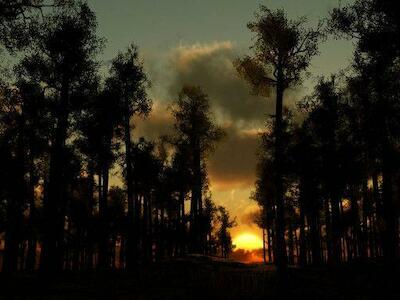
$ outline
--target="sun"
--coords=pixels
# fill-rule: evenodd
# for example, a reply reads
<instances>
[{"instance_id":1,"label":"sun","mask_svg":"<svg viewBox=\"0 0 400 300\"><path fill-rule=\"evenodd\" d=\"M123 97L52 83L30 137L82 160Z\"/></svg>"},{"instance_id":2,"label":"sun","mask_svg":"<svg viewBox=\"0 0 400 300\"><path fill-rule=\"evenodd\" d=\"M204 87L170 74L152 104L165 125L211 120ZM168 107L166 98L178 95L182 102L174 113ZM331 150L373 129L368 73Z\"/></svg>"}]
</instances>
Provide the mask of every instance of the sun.
<instances>
[{"instance_id":1,"label":"sun","mask_svg":"<svg viewBox=\"0 0 400 300\"><path fill-rule=\"evenodd\" d=\"M250 233L242 233L237 236L233 239L233 243L236 247L236 249L240 249L249 250L259 249L263 247L263 243L261 238L254 234Z\"/></svg>"}]
</instances>

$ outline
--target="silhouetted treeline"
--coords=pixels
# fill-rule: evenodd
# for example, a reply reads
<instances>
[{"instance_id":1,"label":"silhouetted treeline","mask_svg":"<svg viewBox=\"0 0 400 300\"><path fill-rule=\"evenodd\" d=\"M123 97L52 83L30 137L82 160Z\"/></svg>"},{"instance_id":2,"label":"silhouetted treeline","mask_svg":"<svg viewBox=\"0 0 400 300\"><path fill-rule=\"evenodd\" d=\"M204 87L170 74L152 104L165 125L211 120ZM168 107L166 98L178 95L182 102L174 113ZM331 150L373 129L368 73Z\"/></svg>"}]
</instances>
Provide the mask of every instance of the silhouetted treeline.
<instances>
[{"instance_id":1,"label":"silhouetted treeline","mask_svg":"<svg viewBox=\"0 0 400 300\"><path fill-rule=\"evenodd\" d=\"M253 85L259 93L270 87L276 87L277 109L262 137L256 187L253 197L263 209L256 222L263 228L266 260L277 263L283 273L287 263L305 265L335 264L359 259L380 258L390 267L399 258L400 167L400 96L399 92L400 24L400 7L398 1L370 0L357 2L332 10L324 28L320 27L315 31L304 27L304 20L290 21L282 10L272 11L263 7L255 22L249 24L249 28L256 33L255 55L239 60L238 69ZM342 74L320 79L316 85L313 93L298 103L297 111L282 107L282 93L294 83L291 79L301 80L301 74L297 71L304 71L309 63L309 58L316 53L318 32L338 38L349 38L356 44L351 68Z\"/></svg>"},{"instance_id":2,"label":"silhouetted treeline","mask_svg":"<svg viewBox=\"0 0 400 300\"><path fill-rule=\"evenodd\" d=\"M206 158L224 132L214 124L207 95L198 87L185 86L172 106L175 120L175 133L158 141L148 141L143 138L135 139L132 134L137 117L146 117L151 111L152 103L147 93L150 83L135 45L120 53L113 59L106 79L99 75L101 65L98 58L105 41L97 36L96 16L86 3L78 1L1 1L0 6L1 42L21 58L8 77L3 76L1 83L0 106L0 229L2 248L2 271L7 272L39 269L44 272L57 272L63 270L111 269L116 268L132 270L139 264L154 262L191 253L227 256L233 248L228 229L234 225L226 209L214 205L207 184ZM121 186L110 186L111 176L121 181Z\"/></svg>"}]
</instances>

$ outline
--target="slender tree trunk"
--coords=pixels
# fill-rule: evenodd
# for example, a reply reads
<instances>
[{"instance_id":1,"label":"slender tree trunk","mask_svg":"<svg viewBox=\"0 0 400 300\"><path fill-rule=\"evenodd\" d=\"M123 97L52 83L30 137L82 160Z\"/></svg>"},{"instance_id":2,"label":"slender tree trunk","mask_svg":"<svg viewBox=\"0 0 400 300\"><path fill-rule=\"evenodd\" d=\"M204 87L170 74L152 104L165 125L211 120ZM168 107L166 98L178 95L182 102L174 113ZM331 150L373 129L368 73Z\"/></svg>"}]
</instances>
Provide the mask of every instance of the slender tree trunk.
<instances>
[{"instance_id":1,"label":"slender tree trunk","mask_svg":"<svg viewBox=\"0 0 400 300\"><path fill-rule=\"evenodd\" d=\"M272 235L273 237L272 231L271 229L267 227L267 234L268 246L267 250L268 254L268 261L269 263L273 263L273 252Z\"/></svg>"},{"instance_id":2,"label":"slender tree trunk","mask_svg":"<svg viewBox=\"0 0 400 300\"><path fill-rule=\"evenodd\" d=\"M185 231L186 233L185 226L185 193L182 189L179 193L179 197L180 209L179 207L180 220L179 229L180 233L179 237L180 249L180 255L183 256L184 256L185 252Z\"/></svg>"},{"instance_id":3,"label":"slender tree trunk","mask_svg":"<svg viewBox=\"0 0 400 300\"><path fill-rule=\"evenodd\" d=\"M276 90L276 104L275 127L275 170L276 206L276 240L277 252L276 263L278 276L283 284L287 279L287 259L285 237L285 227L284 196L282 166L282 160L283 150L282 139L283 107L283 97L284 91L282 70L279 67L278 72L278 82Z\"/></svg>"},{"instance_id":4,"label":"slender tree trunk","mask_svg":"<svg viewBox=\"0 0 400 300\"><path fill-rule=\"evenodd\" d=\"M152 262L154 261L153 252L154 227L153 222L153 202L152 204L153 199L152 199L151 195L149 195L148 202L148 232L149 238L148 236L149 242L148 247L147 252L148 250L149 261Z\"/></svg>"},{"instance_id":5,"label":"slender tree trunk","mask_svg":"<svg viewBox=\"0 0 400 300\"><path fill-rule=\"evenodd\" d=\"M324 211L325 219L326 247L326 261L331 263L333 254L331 253L333 252L332 247L332 231L331 226L332 228L331 221L331 215L329 207L329 203L328 199L324 199Z\"/></svg>"},{"instance_id":6,"label":"slender tree trunk","mask_svg":"<svg viewBox=\"0 0 400 300\"><path fill-rule=\"evenodd\" d=\"M32 150L30 150L29 157L29 222L29 226L28 224L29 229L28 248L27 261L26 266L27 270L32 271L35 269L36 257L36 251L37 241L35 229L36 206L35 201L35 193L34 164Z\"/></svg>"},{"instance_id":7,"label":"slender tree trunk","mask_svg":"<svg viewBox=\"0 0 400 300\"><path fill-rule=\"evenodd\" d=\"M294 233L293 231L294 239L294 263L298 265L299 265L299 246L299 239L297 234L297 230L298 229L294 228ZM307 263L307 257L306 259L305 264Z\"/></svg>"},{"instance_id":8,"label":"slender tree trunk","mask_svg":"<svg viewBox=\"0 0 400 300\"><path fill-rule=\"evenodd\" d=\"M290 265L294 265L294 245L293 232L293 228L290 220L289 219L288 226L288 261Z\"/></svg>"},{"instance_id":9,"label":"slender tree trunk","mask_svg":"<svg viewBox=\"0 0 400 300\"><path fill-rule=\"evenodd\" d=\"M16 179L20 183L16 185L9 198L6 205L6 211L7 219L6 223L4 252L3 267L3 273L12 273L17 271L18 265L19 241L20 230L22 222L22 215L23 185L24 187L23 177L21 178L21 174L16 170ZM16 161L16 168L19 169L18 165L21 163ZM19 160L20 158L15 159Z\"/></svg>"},{"instance_id":10,"label":"slender tree trunk","mask_svg":"<svg viewBox=\"0 0 400 300\"><path fill-rule=\"evenodd\" d=\"M305 213L304 202L306 201L304 193L304 191L300 191L301 195L301 197L299 201L300 203L300 217L299 221L300 235L299 239L300 241L300 250L299 261L298 263L303 266L306 265L307 260L306 253L306 247L305 224ZM304 189L303 187L302 190Z\"/></svg>"},{"instance_id":11,"label":"slender tree trunk","mask_svg":"<svg viewBox=\"0 0 400 300\"><path fill-rule=\"evenodd\" d=\"M395 210L393 204L393 174L391 164L394 162L390 159L390 155L386 153L383 159L382 177L383 185L383 207L383 217L385 224L383 231L382 237L383 241L383 251L385 262L389 265L393 264L398 252L398 234L396 226L395 217Z\"/></svg>"},{"instance_id":12,"label":"slender tree trunk","mask_svg":"<svg viewBox=\"0 0 400 300\"><path fill-rule=\"evenodd\" d=\"M267 264L266 253L266 231L263 227L262 229L263 245L263 260L265 264Z\"/></svg>"},{"instance_id":13,"label":"slender tree trunk","mask_svg":"<svg viewBox=\"0 0 400 300\"><path fill-rule=\"evenodd\" d=\"M364 242L363 234L361 228L359 210L359 205L358 203L356 194L357 194L355 190L356 189L353 185L352 190L351 205L351 209L353 228L353 234L355 245L353 253L355 257L360 256L365 257L364 246L363 240Z\"/></svg>"},{"instance_id":14,"label":"slender tree trunk","mask_svg":"<svg viewBox=\"0 0 400 300\"><path fill-rule=\"evenodd\" d=\"M103 162L102 170L99 174L99 218L102 225L102 234L100 238L100 242L99 263L101 269L109 269L111 265L110 248L109 242L110 236L108 221L109 217L108 212L108 193L109 171L109 167L108 162Z\"/></svg>"},{"instance_id":15,"label":"slender tree trunk","mask_svg":"<svg viewBox=\"0 0 400 300\"><path fill-rule=\"evenodd\" d=\"M69 112L68 106L69 100L69 80L65 77L62 84L60 99L60 103L57 114L57 125L50 155L50 166L48 188L44 201L45 228L41 256L41 269L48 273L61 271L63 268L64 242L64 221L65 199L64 167L65 161L65 143L67 135Z\"/></svg>"},{"instance_id":16,"label":"slender tree trunk","mask_svg":"<svg viewBox=\"0 0 400 300\"><path fill-rule=\"evenodd\" d=\"M137 262L141 259L142 251L142 247L141 222L140 222L142 206L141 203L141 198L142 196L135 192L134 197L134 225L135 245L134 251L135 255L135 258Z\"/></svg>"},{"instance_id":17,"label":"slender tree trunk","mask_svg":"<svg viewBox=\"0 0 400 300\"><path fill-rule=\"evenodd\" d=\"M331 193L331 197L332 219L332 254L330 262L332 263L336 263L340 262L341 258L341 238L339 228L340 230L340 203L341 199L336 190L335 190Z\"/></svg>"},{"instance_id":18,"label":"slender tree trunk","mask_svg":"<svg viewBox=\"0 0 400 300\"><path fill-rule=\"evenodd\" d=\"M119 263L119 267L122 271L125 267L125 261L126 263L125 257L126 249L125 244L126 246L126 240L124 235L122 234L121 233L120 240Z\"/></svg>"},{"instance_id":19,"label":"slender tree trunk","mask_svg":"<svg viewBox=\"0 0 400 300\"><path fill-rule=\"evenodd\" d=\"M380 247L382 246L381 229L379 225L379 224L383 224L383 212L381 196L378 178L378 172L375 167L372 178L373 186L373 193L375 205L375 220L373 228L372 226L373 234L373 238L375 247L374 248L375 255L376 257L380 256Z\"/></svg>"},{"instance_id":20,"label":"slender tree trunk","mask_svg":"<svg viewBox=\"0 0 400 300\"><path fill-rule=\"evenodd\" d=\"M204 235L203 231L201 227L202 205L202 185L201 162L201 158L200 145L198 140L195 137L192 142L193 146L193 179L192 192L191 215L191 236L192 250L196 253L203 253L204 249Z\"/></svg>"},{"instance_id":21,"label":"slender tree trunk","mask_svg":"<svg viewBox=\"0 0 400 300\"><path fill-rule=\"evenodd\" d=\"M321 245L320 234L318 218L318 209L314 208L312 208L310 214L310 235L311 239L312 259L312 264L315 265L320 265L322 261L321 250Z\"/></svg>"},{"instance_id":22,"label":"slender tree trunk","mask_svg":"<svg viewBox=\"0 0 400 300\"><path fill-rule=\"evenodd\" d=\"M361 254L363 258L367 258L369 255L368 250L371 249L371 242L369 238L368 229L368 217L367 212L371 210L371 206L369 197L368 192L368 178L367 178L363 181L362 186L362 194L363 192L362 199L362 241L363 247L362 252Z\"/></svg>"},{"instance_id":23,"label":"slender tree trunk","mask_svg":"<svg viewBox=\"0 0 400 300\"><path fill-rule=\"evenodd\" d=\"M127 189L128 211L128 218L126 244L126 267L128 270L132 270L135 264L136 258L136 250L135 230L134 199L133 183L132 172L132 162L131 157L132 153L131 148L132 147L131 138L130 117L128 108L126 108L124 119L124 130L125 152L125 182Z\"/></svg>"},{"instance_id":24,"label":"slender tree trunk","mask_svg":"<svg viewBox=\"0 0 400 300\"><path fill-rule=\"evenodd\" d=\"M94 230L93 226L94 216L94 208L95 204L94 197L94 169L93 162L89 159L88 174L88 226L86 234L87 234L86 238L87 242L87 251L86 255L87 269L91 270L93 268L94 250L94 242L93 236Z\"/></svg>"},{"instance_id":25,"label":"slender tree trunk","mask_svg":"<svg viewBox=\"0 0 400 300\"><path fill-rule=\"evenodd\" d=\"M149 229L149 225L148 227L149 219L149 213L148 215L149 207L149 200L148 193L149 195L148 191L144 192L143 201L143 208L142 229L142 233L143 245L142 249L144 258L144 260L147 264L150 261L148 248L149 250L149 233L148 235Z\"/></svg>"}]
</instances>

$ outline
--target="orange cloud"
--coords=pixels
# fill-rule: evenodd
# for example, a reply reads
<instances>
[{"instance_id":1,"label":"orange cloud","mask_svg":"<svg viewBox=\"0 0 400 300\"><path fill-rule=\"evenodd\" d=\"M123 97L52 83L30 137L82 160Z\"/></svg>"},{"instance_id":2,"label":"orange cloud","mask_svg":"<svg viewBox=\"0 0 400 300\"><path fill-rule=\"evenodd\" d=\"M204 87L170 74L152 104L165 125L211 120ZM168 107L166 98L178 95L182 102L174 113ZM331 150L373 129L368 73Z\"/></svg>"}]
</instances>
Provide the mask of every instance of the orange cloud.
<instances>
[{"instance_id":1,"label":"orange cloud","mask_svg":"<svg viewBox=\"0 0 400 300\"><path fill-rule=\"evenodd\" d=\"M140 137L143 136L149 139L153 140L158 138L162 135L169 134L173 131L173 126L174 122L173 117L166 104L156 99L153 103L152 111L150 115L146 118L137 118L134 122L135 128L133 132L136 137Z\"/></svg>"},{"instance_id":2,"label":"orange cloud","mask_svg":"<svg viewBox=\"0 0 400 300\"><path fill-rule=\"evenodd\" d=\"M238 129L233 126L224 129L228 132L226 136L217 147L215 153L209 158L209 173L212 184L215 189L247 188L254 185L257 159L256 153L259 146L259 138L257 134L252 131L246 131Z\"/></svg>"}]
</instances>

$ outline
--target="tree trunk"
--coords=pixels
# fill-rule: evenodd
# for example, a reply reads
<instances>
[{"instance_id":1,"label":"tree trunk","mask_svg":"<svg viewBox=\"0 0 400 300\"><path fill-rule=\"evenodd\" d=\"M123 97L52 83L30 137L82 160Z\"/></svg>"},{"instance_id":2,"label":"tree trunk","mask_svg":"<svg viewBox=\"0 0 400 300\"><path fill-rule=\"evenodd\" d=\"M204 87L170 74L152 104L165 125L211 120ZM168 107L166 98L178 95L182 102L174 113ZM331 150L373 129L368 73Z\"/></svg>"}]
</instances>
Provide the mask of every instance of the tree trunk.
<instances>
[{"instance_id":1,"label":"tree trunk","mask_svg":"<svg viewBox=\"0 0 400 300\"><path fill-rule=\"evenodd\" d=\"M299 222L300 234L299 241L300 239L300 252L298 264L302 266L306 265L307 261L306 252L307 249L305 233L305 209L304 204L306 200L305 198L304 191L300 191L301 198L299 199L300 207L300 218ZM304 188L301 189L304 190Z\"/></svg>"},{"instance_id":2,"label":"tree trunk","mask_svg":"<svg viewBox=\"0 0 400 300\"><path fill-rule=\"evenodd\" d=\"M7 219L6 223L4 252L3 269L3 273L12 273L17 271L18 263L19 244L19 240L20 230L22 222L22 206L21 202L23 194L22 192L22 196L20 190L23 190L23 185L17 185L15 190L12 193L12 197L9 198L7 202L6 211Z\"/></svg>"},{"instance_id":3,"label":"tree trunk","mask_svg":"<svg viewBox=\"0 0 400 300\"><path fill-rule=\"evenodd\" d=\"M195 137L192 142L193 152L193 177L191 211L191 236L192 250L196 253L203 253L204 249L204 241L203 237L204 233L201 227L202 209L202 185L201 162L201 155L199 141Z\"/></svg>"},{"instance_id":4,"label":"tree trunk","mask_svg":"<svg viewBox=\"0 0 400 300\"><path fill-rule=\"evenodd\" d=\"M333 253L332 246L332 231L331 226L332 228L331 221L331 216L329 208L329 203L328 199L324 199L324 205L325 225L325 229L326 237L325 235L326 241L326 261L331 263L332 259L332 251Z\"/></svg>"},{"instance_id":5,"label":"tree trunk","mask_svg":"<svg viewBox=\"0 0 400 300\"><path fill-rule=\"evenodd\" d=\"M183 256L184 256L185 252L185 234L186 230L185 225L185 193L182 189L179 193L179 198L180 206L179 210L180 218L180 222L179 226L180 226L179 230L180 232L179 237L180 251L180 255Z\"/></svg>"},{"instance_id":6,"label":"tree trunk","mask_svg":"<svg viewBox=\"0 0 400 300\"><path fill-rule=\"evenodd\" d=\"M393 203L393 174L391 164L393 163L386 149L383 159L382 177L383 187L383 207L382 205L383 213L383 217L385 224L383 231L382 237L383 241L383 252L385 261L388 265L392 265L395 260L397 256L398 250L398 244L397 231L395 219L395 211Z\"/></svg>"},{"instance_id":7,"label":"tree trunk","mask_svg":"<svg viewBox=\"0 0 400 300\"><path fill-rule=\"evenodd\" d=\"M267 264L266 253L266 231L263 227L262 229L263 245L263 260L265 264Z\"/></svg>"},{"instance_id":8,"label":"tree trunk","mask_svg":"<svg viewBox=\"0 0 400 300\"><path fill-rule=\"evenodd\" d=\"M269 263L273 263L274 258L273 257L273 252L272 235L273 237L272 230L269 228L267 228L267 234L268 246L267 250L268 254L268 261Z\"/></svg>"},{"instance_id":9,"label":"tree trunk","mask_svg":"<svg viewBox=\"0 0 400 300\"><path fill-rule=\"evenodd\" d=\"M288 261L290 265L294 265L294 247L293 230L292 225L290 220L289 219L288 226Z\"/></svg>"},{"instance_id":10,"label":"tree trunk","mask_svg":"<svg viewBox=\"0 0 400 300\"><path fill-rule=\"evenodd\" d=\"M129 111L127 107L124 118L124 130L125 152L125 182L127 189L128 213L128 217L126 243L126 269L130 270L134 267L136 258L136 254L135 247L136 249L135 230L135 226L134 222L135 218L134 211L134 193L133 189L132 166L132 162L131 157L132 153L131 148L132 146L131 141L130 118Z\"/></svg>"},{"instance_id":11,"label":"tree trunk","mask_svg":"<svg viewBox=\"0 0 400 300\"><path fill-rule=\"evenodd\" d=\"M282 70L279 68L278 82L276 90L276 105L275 128L275 168L276 206L276 242L277 252L276 263L278 276L283 284L287 279L287 261L285 237L285 225L284 198L282 164L283 147L282 142L283 104L283 95L284 91Z\"/></svg>"},{"instance_id":12,"label":"tree trunk","mask_svg":"<svg viewBox=\"0 0 400 300\"><path fill-rule=\"evenodd\" d=\"M318 218L318 209L312 208L310 214L310 236L311 240L312 258L312 264L315 265L320 265L322 261L321 252L321 246L319 225Z\"/></svg>"},{"instance_id":13,"label":"tree trunk","mask_svg":"<svg viewBox=\"0 0 400 300\"><path fill-rule=\"evenodd\" d=\"M87 251L86 255L87 269L91 270L93 267L94 243L93 234L95 229L93 228L94 214L94 208L95 204L94 197L94 168L93 163L90 159L88 169L88 224L86 240L87 240Z\"/></svg>"},{"instance_id":14,"label":"tree trunk","mask_svg":"<svg viewBox=\"0 0 400 300\"><path fill-rule=\"evenodd\" d=\"M68 106L69 98L69 80L64 78L62 84L59 107L57 113L57 126L55 132L55 137L53 141L50 156L50 166L48 187L48 191L44 199L45 231L43 241L41 256L41 270L47 272L60 272L63 268L64 242L64 221L65 199L64 165L65 163L65 143L67 135L69 112Z\"/></svg>"},{"instance_id":15,"label":"tree trunk","mask_svg":"<svg viewBox=\"0 0 400 300\"><path fill-rule=\"evenodd\" d=\"M27 261L26 266L27 270L32 271L35 269L36 257L36 251L37 241L35 229L36 208L35 199L35 189L34 168L34 164L32 150L30 150L29 157L29 220L29 224L28 228L29 232L28 248Z\"/></svg>"}]
</instances>

